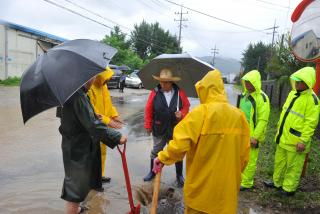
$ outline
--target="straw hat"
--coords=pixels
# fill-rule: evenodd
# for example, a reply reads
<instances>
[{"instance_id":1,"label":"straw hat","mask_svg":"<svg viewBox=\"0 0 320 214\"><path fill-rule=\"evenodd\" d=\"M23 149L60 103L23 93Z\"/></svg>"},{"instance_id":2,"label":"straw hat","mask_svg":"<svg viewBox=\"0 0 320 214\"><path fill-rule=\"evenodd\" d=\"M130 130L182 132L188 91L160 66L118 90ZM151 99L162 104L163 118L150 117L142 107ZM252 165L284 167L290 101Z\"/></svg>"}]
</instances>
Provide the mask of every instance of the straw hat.
<instances>
[{"instance_id":1,"label":"straw hat","mask_svg":"<svg viewBox=\"0 0 320 214\"><path fill-rule=\"evenodd\" d=\"M179 81L182 79L179 77L174 77L171 71L172 70L166 69L162 69L160 72L159 78L158 76L156 76L152 75L154 79L155 79L159 81L169 82L170 81Z\"/></svg>"}]
</instances>

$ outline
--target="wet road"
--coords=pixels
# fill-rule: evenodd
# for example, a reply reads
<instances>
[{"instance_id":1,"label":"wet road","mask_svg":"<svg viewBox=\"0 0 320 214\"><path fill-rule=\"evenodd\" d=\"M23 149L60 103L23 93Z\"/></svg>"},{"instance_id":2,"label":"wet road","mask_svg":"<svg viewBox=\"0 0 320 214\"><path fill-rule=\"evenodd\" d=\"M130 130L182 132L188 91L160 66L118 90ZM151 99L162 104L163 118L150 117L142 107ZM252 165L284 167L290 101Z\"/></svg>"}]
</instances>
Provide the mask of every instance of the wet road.
<instances>
[{"instance_id":1,"label":"wet road","mask_svg":"<svg viewBox=\"0 0 320 214\"><path fill-rule=\"evenodd\" d=\"M20 213L29 214L46 213L51 214L58 213L62 213L64 206L64 202L59 197L61 192L63 177L64 177L61 150L60 146L61 142L61 137L58 131L59 121L55 116L55 110L51 109L33 118L25 125L23 125L20 109L19 96L19 89L16 87L0 87L0 127L1 131L0 140L0 213ZM113 101L121 116L127 124L121 131L128 136L127 153L127 160L132 184L138 186L142 184L142 178L147 172L149 165L149 156L152 145L151 138L144 133L143 122L143 111L147 98L148 91L132 89L125 89L125 94L120 94L115 90L111 90ZM129 210L121 160L119 153L116 149L112 150L108 149L106 169L107 175L112 178L111 184L104 184L107 197L110 202L108 209L108 213L117 214L122 214ZM174 166L165 168L162 178L162 181L170 185L174 185L175 179L175 171ZM226 90L230 102L235 105L237 91L231 86L226 85ZM199 103L197 99L191 99L192 107Z\"/></svg>"}]
</instances>

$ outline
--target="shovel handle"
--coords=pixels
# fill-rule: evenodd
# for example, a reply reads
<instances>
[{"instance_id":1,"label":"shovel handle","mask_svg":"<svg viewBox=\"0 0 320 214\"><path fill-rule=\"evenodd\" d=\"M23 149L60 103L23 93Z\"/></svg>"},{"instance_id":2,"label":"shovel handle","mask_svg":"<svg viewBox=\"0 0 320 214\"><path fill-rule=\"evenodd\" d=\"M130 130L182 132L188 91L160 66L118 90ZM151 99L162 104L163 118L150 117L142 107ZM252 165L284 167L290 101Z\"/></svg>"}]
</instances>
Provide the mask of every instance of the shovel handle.
<instances>
[{"instance_id":1,"label":"shovel handle","mask_svg":"<svg viewBox=\"0 0 320 214\"><path fill-rule=\"evenodd\" d=\"M126 143L123 144L123 149L121 150L120 146L121 148L120 144L116 146L118 147L117 148L122 157L123 157L124 153L125 155L126 147Z\"/></svg>"},{"instance_id":2,"label":"shovel handle","mask_svg":"<svg viewBox=\"0 0 320 214\"><path fill-rule=\"evenodd\" d=\"M152 202L152 206L150 212L150 214L157 214L158 197L160 188L161 173L161 169L160 172L156 174L155 180L154 183L154 188Z\"/></svg>"}]
</instances>

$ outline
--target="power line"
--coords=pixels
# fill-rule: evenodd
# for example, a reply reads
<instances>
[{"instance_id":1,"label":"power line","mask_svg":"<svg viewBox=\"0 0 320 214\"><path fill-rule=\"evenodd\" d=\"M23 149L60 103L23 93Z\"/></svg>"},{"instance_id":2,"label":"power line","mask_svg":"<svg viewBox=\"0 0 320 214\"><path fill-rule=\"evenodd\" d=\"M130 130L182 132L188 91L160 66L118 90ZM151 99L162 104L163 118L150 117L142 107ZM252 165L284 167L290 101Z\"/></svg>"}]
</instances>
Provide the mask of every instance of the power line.
<instances>
[{"instance_id":1,"label":"power line","mask_svg":"<svg viewBox=\"0 0 320 214\"><path fill-rule=\"evenodd\" d=\"M259 30L249 27L239 24L223 19L216 17L200 11L198 10L193 9L189 7L178 4L169 0L162 0L168 2L177 6L179 6L189 10L203 15L220 21L225 22L229 24L231 24L242 28L258 31L262 31L260 30Z\"/></svg>"},{"instance_id":2,"label":"power line","mask_svg":"<svg viewBox=\"0 0 320 214\"><path fill-rule=\"evenodd\" d=\"M76 4L76 3L69 0L64 0L67 2L86 11L105 20L113 23L117 25L127 29L130 30L131 30L131 29L116 22L103 16L99 14L89 10L78 4Z\"/></svg>"},{"instance_id":3,"label":"power line","mask_svg":"<svg viewBox=\"0 0 320 214\"><path fill-rule=\"evenodd\" d=\"M109 26L105 24L95 20L89 17L75 11L61 5L57 3L53 2L49 0L42 0L49 3L55 6L68 11L72 13L80 16L84 18L94 22L110 29L113 30L114 28ZM159 45L153 41L153 40L149 38L152 43L152 45L153 45L163 50L165 50L163 46ZM150 44L151 43L143 39L139 38L138 37L138 41L140 41L146 44ZM91 11L86 9L86 11L94 14L95 13ZM100 18L102 16L98 14ZM125 33L124 33L124 35L129 35ZM149 39L148 38L144 37L147 39ZM81 7L80 5L79 7ZM95 15L97 15L96 13Z\"/></svg>"},{"instance_id":4,"label":"power line","mask_svg":"<svg viewBox=\"0 0 320 214\"><path fill-rule=\"evenodd\" d=\"M287 9L293 9L289 7L291 6L286 6L277 4L270 2L262 0L256 0L256 1L271 5L281 7Z\"/></svg>"},{"instance_id":5,"label":"power line","mask_svg":"<svg viewBox=\"0 0 320 214\"><path fill-rule=\"evenodd\" d=\"M105 24L95 20L82 14L70 9L56 3L49 0L42 0L53 5L60 8L68 11L72 13L80 16L84 18L94 22L108 28L112 30L114 28L112 27L111 27Z\"/></svg>"}]
</instances>

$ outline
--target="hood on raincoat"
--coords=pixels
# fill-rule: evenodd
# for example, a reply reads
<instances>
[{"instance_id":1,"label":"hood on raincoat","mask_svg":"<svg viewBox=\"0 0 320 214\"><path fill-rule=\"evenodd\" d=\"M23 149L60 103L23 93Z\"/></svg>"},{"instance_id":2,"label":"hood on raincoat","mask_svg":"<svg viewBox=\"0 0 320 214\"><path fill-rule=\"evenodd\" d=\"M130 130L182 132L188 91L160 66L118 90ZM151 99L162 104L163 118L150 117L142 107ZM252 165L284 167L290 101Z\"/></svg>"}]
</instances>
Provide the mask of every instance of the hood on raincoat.
<instances>
[{"instance_id":1,"label":"hood on raincoat","mask_svg":"<svg viewBox=\"0 0 320 214\"><path fill-rule=\"evenodd\" d=\"M195 87L201 104L208 103L213 101L222 102L227 102L227 99L221 74L219 70L216 69L209 72L199 81L195 84Z\"/></svg>"},{"instance_id":2,"label":"hood on raincoat","mask_svg":"<svg viewBox=\"0 0 320 214\"><path fill-rule=\"evenodd\" d=\"M107 67L106 70L105 70L97 75L94 83L95 84L98 86L100 86L104 85L107 80L108 80L113 76L114 72L111 68Z\"/></svg>"},{"instance_id":3,"label":"hood on raincoat","mask_svg":"<svg viewBox=\"0 0 320 214\"><path fill-rule=\"evenodd\" d=\"M291 84L293 89L296 90L295 85L296 80L300 80L306 83L309 89L311 89L314 87L316 80L316 73L314 68L312 67L305 67L297 71L290 76Z\"/></svg>"},{"instance_id":4,"label":"hood on raincoat","mask_svg":"<svg viewBox=\"0 0 320 214\"><path fill-rule=\"evenodd\" d=\"M261 91L261 76L259 71L257 70L252 70L247 73L240 79L242 79L243 89L244 87L244 92L247 93L248 91L245 86L245 81L249 81L254 87L256 92L260 93Z\"/></svg>"}]
</instances>

